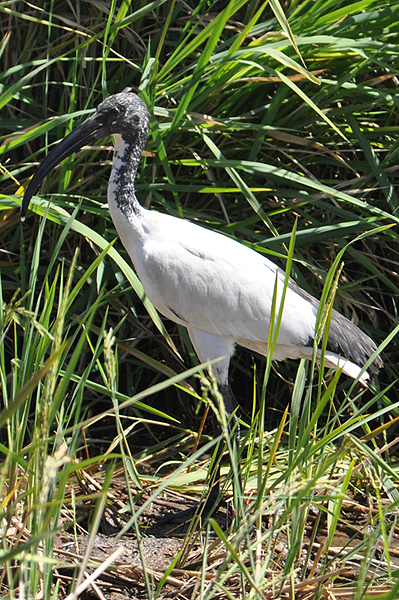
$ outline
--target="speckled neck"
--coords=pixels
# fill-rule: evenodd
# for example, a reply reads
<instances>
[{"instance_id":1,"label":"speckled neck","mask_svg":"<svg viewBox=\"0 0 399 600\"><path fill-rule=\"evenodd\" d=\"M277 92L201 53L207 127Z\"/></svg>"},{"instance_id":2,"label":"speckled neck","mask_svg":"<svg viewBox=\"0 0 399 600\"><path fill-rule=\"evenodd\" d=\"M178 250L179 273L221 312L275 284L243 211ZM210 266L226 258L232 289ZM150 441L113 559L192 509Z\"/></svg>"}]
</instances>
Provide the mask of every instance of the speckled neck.
<instances>
[{"instance_id":1,"label":"speckled neck","mask_svg":"<svg viewBox=\"0 0 399 600\"><path fill-rule=\"evenodd\" d=\"M123 139L120 135L115 135L115 145L112 168L108 191L108 203L117 207L129 220L140 215L143 210L136 197L135 190L135 180L138 168L141 161L141 153L145 142L138 143L138 139L132 140Z\"/></svg>"}]
</instances>

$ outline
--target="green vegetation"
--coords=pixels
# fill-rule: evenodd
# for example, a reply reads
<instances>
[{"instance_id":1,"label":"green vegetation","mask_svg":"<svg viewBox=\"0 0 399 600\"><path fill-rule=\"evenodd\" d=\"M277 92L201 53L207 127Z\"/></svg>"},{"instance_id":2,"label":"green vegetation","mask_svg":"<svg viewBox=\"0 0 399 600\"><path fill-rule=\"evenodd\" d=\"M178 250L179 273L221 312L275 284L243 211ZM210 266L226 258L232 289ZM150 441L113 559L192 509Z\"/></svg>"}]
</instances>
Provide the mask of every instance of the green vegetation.
<instances>
[{"instance_id":1,"label":"green vegetation","mask_svg":"<svg viewBox=\"0 0 399 600\"><path fill-rule=\"evenodd\" d=\"M0 155L1 166L0 225L0 410L0 587L3 598L56 598L77 593L88 568L99 563L90 555L105 509L121 530L146 538L139 528L149 507L166 492L171 498L206 493L205 475L214 446L211 426L197 434L205 410L221 415L212 381L202 376L185 331L159 318L146 299L105 207L111 152L110 142L68 159L48 177L22 225L18 214L24 185L49 148L81 121L105 97L129 86L138 91L152 112L151 133L137 182L139 200L154 209L187 218L236 238L284 266L292 258L291 274L301 286L330 305L329 289L335 293L335 305L381 345L385 366L370 389L360 389L344 376L319 371L311 364L289 362L276 365L239 349L230 370L244 440L240 466L230 457L246 483L245 502L240 504L232 527L225 531L214 521L205 525L200 538L188 536L171 570L159 578L147 573L140 584L149 598L177 596L195 598L367 598L396 599L399 588L397 419L398 414L398 267L399 251L398 146L399 2L319 0L277 4L251 0L120 2L35 2L1 2ZM65 532L76 540L88 530L88 548L81 559L61 553L59 541ZM194 565L189 553L200 542L202 559ZM225 466L227 496L231 495L231 471ZM182 582L183 588L174 588L170 575ZM296 225L295 249L289 243Z\"/></svg>"}]
</instances>

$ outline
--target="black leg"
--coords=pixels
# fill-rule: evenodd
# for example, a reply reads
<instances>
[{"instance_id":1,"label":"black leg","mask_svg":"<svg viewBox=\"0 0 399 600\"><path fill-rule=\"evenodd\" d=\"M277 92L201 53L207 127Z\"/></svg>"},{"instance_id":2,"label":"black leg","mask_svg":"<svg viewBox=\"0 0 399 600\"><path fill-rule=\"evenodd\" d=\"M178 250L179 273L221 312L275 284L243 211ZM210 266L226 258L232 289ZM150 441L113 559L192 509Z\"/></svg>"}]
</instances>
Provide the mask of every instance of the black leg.
<instances>
[{"instance_id":1,"label":"black leg","mask_svg":"<svg viewBox=\"0 0 399 600\"><path fill-rule=\"evenodd\" d=\"M210 479L210 490L206 501L200 508L196 507L186 510L181 513L165 515L159 522L153 524L147 532L153 534L161 530L163 534L170 529L175 533L178 528L189 524L195 514L199 514L203 517L208 517L218 509L221 503L220 492L220 463L225 449L225 445L221 439L213 464L213 472ZM238 453L240 442L240 432L238 420L234 413L233 402L227 385L219 385L218 388L223 400L227 422L227 431L230 437L233 448L235 447ZM239 488L236 492L239 497L242 493L242 486L240 472L238 476ZM219 421L217 422L218 436L222 433L221 427ZM237 480L233 478L233 487Z\"/></svg>"},{"instance_id":2,"label":"black leg","mask_svg":"<svg viewBox=\"0 0 399 600\"><path fill-rule=\"evenodd\" d=\"M235 448L238 454L240 446L240 429L238 420L234 412L233 402L230 393L229 388L227 384L219 384L218 388L219 392L222 396L227 420L227 431L230 437L232 443L233 449ZM216 468L211 479L210 490L203 512L204 516L208 516L217 509L220 503L219 495L220 493L220 462L225 448L221 441L214 462ZM241 475L239 472L239 484L238 495L242 494L242 484ZM219 421L217 427L219 436L222 431ZM235 479L233 477L233 487L235 483Z\"/></svg>"}]
</instances>

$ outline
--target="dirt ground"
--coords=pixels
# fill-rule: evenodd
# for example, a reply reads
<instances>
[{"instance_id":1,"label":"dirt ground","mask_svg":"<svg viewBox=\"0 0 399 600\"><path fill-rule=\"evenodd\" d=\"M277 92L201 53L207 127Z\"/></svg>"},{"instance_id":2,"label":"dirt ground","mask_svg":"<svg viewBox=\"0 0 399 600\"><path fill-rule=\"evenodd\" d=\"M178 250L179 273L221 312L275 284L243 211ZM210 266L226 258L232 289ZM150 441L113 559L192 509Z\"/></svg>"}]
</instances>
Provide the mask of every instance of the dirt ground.
<instances>
[{"instance_id":1,"label":"dirt ground","mask_svg":"<svg viewBox=\"0 0 399 600\"><path fill-rule=\"evenodd\" d=\"M217 579L220 568L226 558L226 548L215 534L206 539L204 533L198 535L195 531L187 536L187 525L181 525L181 512L198 504L168 492L149 506L141 518L142 539L138 544L136 532L130 530L121 535L120 527L115 523L111 509L107 508L98 533L94 539L75 526L74 533L65 532L57 536L53 555L64 563L57 570L62 598L66 597L71 582L77 575L77 565L89 557L80 593L81 598L116 600L122 599L143 600L149 597L149 587L153 593L158 589L157 597L161 599L174 598L179 600L196 599L203 595L203 591ZM326 552L327 526L325 515L320 516L316 510L310 510L306 530L306 535L298 564L298 578L295 584L295 600L311 600L314 593L322 587L322 598L350 599L355 592L358 574L361 567L361 555L352 552L364 537L373 508L353 500L345 503L342 512L346 520L338 526L332 543L328 549L328 557L332 567L328 573L319 574L322 556ZM276 541L270 578L282 572L289 545L283 535ZM237 569L224 582L232 598L242 598L242 580ZM399 527L396 527L390 546L391 562L399 568ZM382 574L380 561L385 549L382 540L370 568L370 576ZM217 521L223 530L229 525L230 513L225 507L217 512ZM286 586L279 590L279 598L292 598L292 587ZM163 521L164 516L178 512L177 525L174 519ZM121 502L127 501L120 486L117 493ZM224 598L228 597L216 588L213 597ZM392 588L380 586L375 592L381 593ZM265 599L275 598L265 591L263 595ZM187 519L189 524L191 517L190 512ZM263 527L269 527L266 520Z\"/></svg>"}]
</instances>

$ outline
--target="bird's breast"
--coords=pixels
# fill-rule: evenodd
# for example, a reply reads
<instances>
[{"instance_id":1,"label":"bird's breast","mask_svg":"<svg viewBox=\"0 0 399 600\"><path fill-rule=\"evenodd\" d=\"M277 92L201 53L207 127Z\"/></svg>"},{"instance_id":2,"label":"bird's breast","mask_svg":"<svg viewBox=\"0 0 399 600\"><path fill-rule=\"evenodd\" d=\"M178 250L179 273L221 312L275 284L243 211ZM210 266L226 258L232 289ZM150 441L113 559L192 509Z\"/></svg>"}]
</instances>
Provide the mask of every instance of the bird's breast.
<instances>
[{"instance_id":1,"label":"bird's breast","mask_svg":"<svg viewBox=\"0 0 399 600\"><path fill-rule=\"evenodd\" d=\"M160 313L175 322L225 337L266 343L269 335L272 301L276 281L279 280L277 298L281 298L282 284L281 276L277 277L277 267L259 254L226 237L179 219L151 211L143 211L142 215L134 218L134 224L124 217L125 222L115 224L148 297ZM293 291L287 291L279 337L279 343L305 343L314 332L315 313L312 305Z\"/></svg>"}]
</instances>

